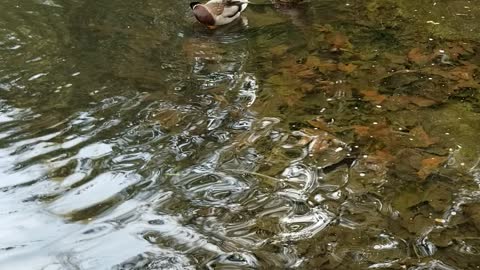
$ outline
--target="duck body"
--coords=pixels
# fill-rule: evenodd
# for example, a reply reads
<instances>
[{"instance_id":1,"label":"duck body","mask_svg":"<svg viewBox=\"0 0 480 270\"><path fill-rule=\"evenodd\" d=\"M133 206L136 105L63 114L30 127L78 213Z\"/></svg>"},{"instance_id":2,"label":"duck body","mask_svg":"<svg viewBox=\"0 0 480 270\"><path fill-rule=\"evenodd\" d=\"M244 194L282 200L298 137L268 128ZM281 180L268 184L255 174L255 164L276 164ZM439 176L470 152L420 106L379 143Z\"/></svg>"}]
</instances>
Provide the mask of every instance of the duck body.
<instances>
[{"instance_id":1,"label":"duck body","mask_svg":"<svg viewBox=\"0 0 480 270\"><path fill-rule=\"evenodd\" d=\"M201 23L211 28L215 28L217 26L228 24L232 22L237 19L246 8L248 4L248 0L211 0L206 3L202 4L199 2L193 2L189 4L197 20Z\"/></svg>"}]
</instances>

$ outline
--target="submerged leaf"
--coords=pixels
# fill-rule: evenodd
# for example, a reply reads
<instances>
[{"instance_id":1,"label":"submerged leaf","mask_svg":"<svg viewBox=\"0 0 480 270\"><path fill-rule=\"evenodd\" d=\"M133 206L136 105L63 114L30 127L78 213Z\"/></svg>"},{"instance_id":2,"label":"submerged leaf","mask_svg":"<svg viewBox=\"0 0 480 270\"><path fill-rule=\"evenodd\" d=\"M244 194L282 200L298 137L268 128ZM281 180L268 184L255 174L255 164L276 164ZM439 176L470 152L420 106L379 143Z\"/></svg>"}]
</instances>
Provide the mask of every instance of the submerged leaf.
<instances>
[{"instance_id":1,"label":"submerged leaf","mask_svg":"<svg viewBox=\"0 0 480 270\"><path fill-rule=\"evenodd\" d=\"M331 33L327 34L326 38L327 42L331 45L331 50L334 51L345 50L349 50L353 47L348 38L348 37L343 34L338 32L333 32L335 33Z\"/></svg>"},{"instance_id":2,"label":"submerged leaf","mask_svg":"<svg viewBox=\"0 0 480 270\"><path fill-rule=\"evenodd\" d=\"M330 62L330 60L323 60L316 56L310 55L309 55L306 60L305 65L312 69L317 69L322 72L328 72L335 71L338 69L338 65L334 63Z\"/></svg>"},{"instance_id":3,"label":"submerged leaf","mask_svg":"<svg viewBox=\"0 0 480 270\"><path fill-rule=\"evenodd\" d=\"M379 93L377 90L370 89L368 90L364 90L360 91L364 98L366 100L373 103L374 104L381 104L386 98L386 96Z\"/></svg>"},{"instance_id":4,"label":"submerged leaf","mask_svg":"<svg viewBox=\"0 0 480 270\"><path fill-rule=\"evenodd\" d=\"M348 64L339 63L338 65L338 69L341 71L348 73L351 73L357 69L357 65L351 64L352 63Z\"/></svg>"},{"instance_id":5,"label":"submerged leaf","mask_svg":"<svg viewBox=\"0 0 480 270\"><path fill-rule=\"evenodd\" d=\"M407 56L407 57L409 61L419 65L423 65L430 61L432 58L431 56L427 55L419 48L414 48L410 50Z\"/></svg>"},{"instance_id":6,"label":"submerged leaf","mask_svg":"<svg viewBox=\"0 0 480 270\"><path fill-rule=\"evenodd\" d=\"M435 143L436 142L429 137L429 136L421 126L418 126L416 127L410 131L410 133L412 136L413 137L412 146L417 147L427 147Z\"/></svg>"},{"instance_id":7,"label":"submerged leaf","mask_svg":"<svg viewBox=\"0 0 480 270\"><path fill-rule=\"evenodd\" d=\"M421 179L425 179L427 177L439 167L442 163L446 161L447 157L428 157L430 158L426 158L421 161L421 167L417 174Z\"/></svg>"},{"instance_id":8,"label":"submerged leaf","mask_svg":"<svg viewBox=\"0 0 480 270\"><path fill-rule=\"evenodd\" d=\"M424 200L428 202L431 207L436 211L441 212L447 211L452 201L452 189L446 185L438 183L434 183L429 186L425 192L424 196ZM437 157L433 157L422 161L422 166L424 165L429 167L433 169L438 167L442 163L447 159L443 158Z\"/></svg>"},{"instance_id":9,"label":"submerged leaf","mask_svg":"<svg viewBox=\"0 0 480 270\"><path fill-rule=\"evenodd\" d=\"M438 102L433 100L417 96L411 96L407 98L409 99L409 101L414 104L420 107L429 107L434 105L438 103Z\"/></svg>"},{"instance_id":10,"label":"submerged leaf","mask_svg":"<svg viewBox=\"0 0 480 270\"><path fill-rule=\"evenodd\" d=\"M308 120L307 122L312 126L315 128L319 128L318 129L327 131L328 129L327 124L324 119L318 117L312 120Z\"/></svg>"}]
</instances>

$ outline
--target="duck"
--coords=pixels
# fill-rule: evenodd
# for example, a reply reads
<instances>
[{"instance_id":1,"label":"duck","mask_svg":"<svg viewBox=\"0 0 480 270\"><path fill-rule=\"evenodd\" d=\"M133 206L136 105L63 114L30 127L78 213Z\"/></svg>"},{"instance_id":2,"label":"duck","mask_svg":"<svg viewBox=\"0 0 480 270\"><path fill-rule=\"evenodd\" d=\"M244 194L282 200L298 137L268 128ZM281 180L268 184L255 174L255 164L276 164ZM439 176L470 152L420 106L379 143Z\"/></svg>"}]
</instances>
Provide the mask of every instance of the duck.
<instances>
[{"instance_id":1,"label":"duck","mask_svg":"<svg viewBox=\"0 0 480 270\"><path fill-rule=\"evenodd\" d=\"M210 29L214 29L218 26L225 25L230 23L236 20L246 8L249 2L248 0L211 0L202 5L200 2L191 2L190 7L192 10L194 15L199 22L205 25Z\"/></svg>"}]
</instances>

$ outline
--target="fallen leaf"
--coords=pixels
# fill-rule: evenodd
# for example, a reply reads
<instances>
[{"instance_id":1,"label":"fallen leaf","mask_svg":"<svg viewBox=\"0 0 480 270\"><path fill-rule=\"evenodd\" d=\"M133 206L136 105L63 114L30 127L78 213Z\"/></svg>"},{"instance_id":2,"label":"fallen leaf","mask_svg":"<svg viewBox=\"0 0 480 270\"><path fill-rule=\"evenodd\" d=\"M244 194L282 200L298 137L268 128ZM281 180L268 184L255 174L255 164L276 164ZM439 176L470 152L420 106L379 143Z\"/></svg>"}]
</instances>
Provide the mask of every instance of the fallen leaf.
<instances>
[{"instance_id":1,"label":"fallen leaf","mask_svg":"<svg viewBox=\"0 0 480 270\"><path fill-rule=\"evenodd\" d=\"M369 155L367 159L373 159L385 161L390 161L394 160L394 156L387 150L385 149L381 149L383 150L376 150L374 155L372 156Z\"/></svg>"},{"instance_id":2,"label":"fallen leaf","mask_svg":"<svg viewBox=\"0 0 480 270\"><path fill-rule=\"evenodd\" d=\"M307 123L308 123L315 128L321 129L322 130L326 130L328 129L327 125L329 125L321 118L318 117L312 120L308 120Z\"/></svg>"},{"instance_id":3,"label":"fallen leaf","mask_svg":"<svg viewBox=\"0 0 480 270\"><path fill-rule=\"evenodd\" d=\"M386 96L381 94L379 94L377 90L373 90L369 89L370 90L363 90L359 92L364 96L364 100L371 102L374 104L381 104L386 98Z\"/></svg>"},{"instance_id":4,"label":"fallen leaf","mask_svg":"<svg viewBox=\"0 0 480 270\"><path fill-rule=\"evenodd\" d=\"M357 65L351 64L347 64L339 63L338 65L338 69L341 71L348 73L351 73L357 69Z\"/></svg>"},{"instance_id":5,"label":"fallen leaf","mask_svg":"<svg viewBox=\"0 0 480 270\"><path fill-rule=\"evenodd\" d=\"M452 201L452 195L454 192L450 186L439 182L435 182L430 184L428 188L425 191L424 196L424 200L429 202L429 204L435 211L444 213L446 211L450 208ZM434 170L439 167L440 164L444 162L447 158L437 157L433 157L422 161L422 165L424 165L424 161L426 166L432 166L432 170L429 174ZM436 159L433 161L428 159ZM436 160L440 158L442 160Z\"/></svg>"},{"instance_id":6,"label":"fallen leaf","mask_svg":"<svg viewBox=\"0 0 480 270\"><path fill-rule=\"evenodd\" d=\"M312 153L317 154L322 152L330 148L331 142L328 138L316 138L310 143L309 148L309 152Z\"/></svg>"},{"instance_id":7,"label":"fallen leaf","mask_svg":"<svg viewBox=\"0 0 480 270\"><path fill-rule=\"evenodd\" d=\"M409 96L409 101L414 104L420 107L428 107L437 104L438 102L433 100L421 97L415 96L411 96L410 98Z\"/></svg>"},{"instance_id":8,"label":"fallen leaf","mask_svg":"<svg viewBox=\"0 0 480 270\"><path fill-rule=\"evenodd\" d=\"M391 168L388 172L397 178L406 181L418 181L419 177L418 173L421 167L421 163L425 156L420 150L416 149L408 148L399 150L395 157L395 162L393 162Z\"/></svg>"},{"instance_id":9,"label":"fallen leaf","mask_svg":"<svg viewBox=\"0 0 480 270\"><path fill-rule=\"evenodd\" d=\"M471 75L470 73L465 71L458 68L453 69L455 70L450 71L450 73L454 79L461 80L469 80L471 79Z\"/></svg>"},{"instance_id":10,"label":"fallen leaf","mask_svg":"<svg viewBox=\"0 0 480 270\"><path fill-rule=\"evenodd\" d=\"M392 138L391 133L392 135L391 129L385 124L380 123L372 126L366 126L354 125L353 128L356 134L362 137L372 137L380 140L386 142L394 141L395 139L396 138Z\"/></svg>"},{"instance_id":11,"label":"fallen leaf","mask_svg":"<svg viewBox=\"0 0 480 270\"><path fill-rule=\"evenodd\" d=\"M308 67L313 68L320 66L322 63L322 62L319 57L311 55L310 54L307 58L305 63Z\"/></svg>"},{"instance_id":12,"label":"fallen leaf","mask_svg":"<svg viewBox=\"0 0 480 270\"><path fill-rule=\"evenodd\" d=\"M412 134L413 139L412 144L416 147L427 147L435 143L437 141L432 140L430 137L421 126L418 126L414 128L409 132L411 136Z\"/></svg>"},{"instance_id":13,"label":"fallen leaf","mask_svg":"<svg viewBox=\"0 0 480 270\"><path fill-rule=\"evenodd\" d=\"M309 55L306 60L305 65L312 69L317 69L322 72L336 71L338 69L338 65L334 63L327 61L328 60L322 61L319 57L311 55Z\"/></svg>"},{"instance_id":14,"label":"fallen leaf","mask_svg":"<svg viewBox=\"0 0 480 270\"><path fill-rule=\"evenodd\" d=\"M297 144L302 146L308 144L308 152L314 154L318 154L327 150L336 145L338 145L339 141L336 137L325 131L316 129L304 128L299 131L302 135Z\"/></svg>"},{"instance_id":15,"label":"fallen leaf","mask_svg":"<svg viewBox=\"0 0 480 270\"><path fill-rule=\"evenodd\" d=\"M352 44L349 41L348 37L343 34L338 32L333 32L335 33L331 33L327 34L326 38L327 42L332 46L331 50L333 51L337 51L346 49L348 50L352 48Z\"/></svg>"},{"instance_id":16,"label":"fallen leaf","mask_svg":"<svg viewBox=\"0 0 480 270\"><path fill-rule=\"evenodd\" d=\"M401 109L405 109L410 107L409 106L413 105L421 107L428 107L439 103L438 101L418 96L408 96L402 95L390 96L386 95L386 99L382 104L383 106L389 110L396 111Z\"/></svg>"},{"instance_id":17,"label":"fallen leaf","mask_svg":"<svg viewBox=\"0 0 480 270\"><path fill-rule=\"evenodd\" d=\"M175 127L182 119L182 115L176 110L169 110L171 109L167 110L161 111L155 114L153 114L154 120L164 127L164 128L169 129Z\"/></svg>"},{"instance_id":18,"label":"fallen leaf","mask_svg":"<svg viewBox=\"0 0 480 270\"><path fill-rule=\"evenodd\" d=\"M422 235L424 234L432 228L434 224L434 220L431 219L422 215L417 215L413 217L413 219L407 224L406 228L410 233L414 233L418 235Z\"/></svg>"},{"instance_id":19,"label":"fallen leaf","mask_svg":"<svg viewBox=\"0 0 480 270\"><path fill-rule=\"evenodd\" d=\"M417 174L421 179L425 179L441 165L448 158L442 157L429 157L431 158L426 158L421 161L421 167Z\"/></svg>"},{"instance_id":20,"label":"fallen leaf","mask_svg":"<svg viewBox=\"0 0 480 270\"><path fill-rule=\"evenodd\" d=\"M465 43L459 43L449 42L448 45L449 46L446 50L451 59L456 60L458 60L460 56L464 56L469 55L474 53L473 49L469 44Z\"/></svg>"},{"instance_id":21,"label":"fallen leaf","mask_svg":"<svg viewBox=\"0 0 480 270\"><path fill-rule=\"evenodd\" d=\"M397 95L395 96L386 96L388 97L386 102L385 103L385 107L389 109L390 110L396 110L403 109L407 108L410 103L409 97L401 95Z\"/></svg>"},{"instance_id":22,"label":"fallen leaf","mask_svg":"<svg viewBox=\"0 0 480 270\"><path fill-rule=\"evenodd\" d=\"M365 158L363 164L366 169L373 171L377 174L385 174L387 170L387 164L392 161L394 160L394 156L392 156L388 150L384 149L380 150L376 150L373 154L368 154L366 160Z\"/></svg>"},{"instance_id":23,"label":"fallen leaf","mask_svg":"<svg viewBox=\"0 0 480 270\"><path fill-rule=\"evenodd\" d=\"M299 139L301 140L298 140L297 145L304 146L308 144L312 141L312 138L307 136L304 136Z\"/></svg>"},{"instance_id":24,"label":"fallen leaf","mask_svg":"<svg viewBox=\"0 0 480 270\"><path fill-rule=\"evenodd\" d=\"M360 136L364 137L368 136L370 132L370 128L367 126L354 125L353 128L355 133Z\"/></svg>"},{"instance_id":25,"label":"fallen leaf","mask_svg":"<svg viewBox=\"0 0 480 270\"><path fill-rule=\"evenodd\" d=\"M314 71L310 69L305 69L307 70L303 70L296 73L297 76L301 78L307 79L314 78L316 75Z\"/></svg>"},{"instance_id":26,"label":"fallen leaf","mask_svg":"<svg viewBox=\"0 0 480 270\"><path fill-rule=\"evenodd\" d=\"M424 54L420 48L412 48L408 53L407 57L409 61L419 65L421 65L425 64L431 60L431 56Z\"/></svg>"},{"instance_id":27,"label":"fallen leaf","mask_svg":"<svg viewBox=\"0 0 480 270\"><path fill-rule=\"evenodd\" d=\"M313 91L315 87L315 85L308 83L303 83L300 87L301 91L304 93L309 93Z\"/></svg>"}]
</instances>

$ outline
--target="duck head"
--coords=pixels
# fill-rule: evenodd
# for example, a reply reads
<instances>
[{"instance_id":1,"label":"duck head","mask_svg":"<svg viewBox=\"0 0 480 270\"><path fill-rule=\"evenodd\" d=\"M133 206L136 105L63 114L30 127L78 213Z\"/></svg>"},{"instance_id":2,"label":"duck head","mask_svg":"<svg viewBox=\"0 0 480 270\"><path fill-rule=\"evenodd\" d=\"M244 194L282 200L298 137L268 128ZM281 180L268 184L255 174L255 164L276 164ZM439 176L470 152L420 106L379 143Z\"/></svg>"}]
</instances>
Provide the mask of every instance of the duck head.
<instances>
[{"instance_id":1,"label":"duck head","mask_svg":"<svg viewBox=\"0 0 480 270\"><path fill-rule=\"evenodd\" d=\"M208 8L200 3L201 2L191 2L190 5L194 15L199 22L208 26L215 26L215 21L214 17Z\"/></svg>"}]
</instances>

